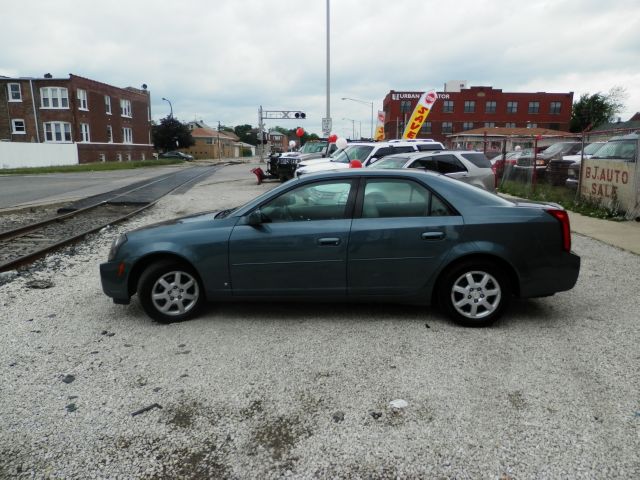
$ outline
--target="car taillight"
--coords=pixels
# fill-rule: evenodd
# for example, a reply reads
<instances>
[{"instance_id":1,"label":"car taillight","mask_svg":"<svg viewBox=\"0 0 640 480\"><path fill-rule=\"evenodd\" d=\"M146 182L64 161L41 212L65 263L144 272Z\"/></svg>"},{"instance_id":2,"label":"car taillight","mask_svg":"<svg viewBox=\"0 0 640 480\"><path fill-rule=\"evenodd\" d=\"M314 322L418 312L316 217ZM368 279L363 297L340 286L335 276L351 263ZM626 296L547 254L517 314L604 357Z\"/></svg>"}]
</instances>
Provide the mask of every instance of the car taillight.
<instances>
[{"instance_id":1,"label":"car taillight","mask_svg":"<svg viewBox=\"0 0 640 480\"><path fill-rule=\"evenodd\" d=\"M564 210L554 209L549 209L545 211L551 215L559 221L561 225L562 237L562 242L563 250L570 252L571 248L571 235L569 217L568 213Z\"/></svg>"}]
</instances>

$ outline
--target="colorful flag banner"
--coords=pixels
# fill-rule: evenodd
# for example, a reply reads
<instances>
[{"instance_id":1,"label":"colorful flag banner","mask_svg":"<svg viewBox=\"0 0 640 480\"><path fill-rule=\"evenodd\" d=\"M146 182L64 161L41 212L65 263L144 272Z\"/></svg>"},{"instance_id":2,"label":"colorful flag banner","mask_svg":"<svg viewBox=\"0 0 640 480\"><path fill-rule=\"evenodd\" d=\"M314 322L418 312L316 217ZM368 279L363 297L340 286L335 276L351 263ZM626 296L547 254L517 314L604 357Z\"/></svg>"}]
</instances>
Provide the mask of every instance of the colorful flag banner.
<instances>
[{"instance_id":1,"label":"colorful flag banner","mask_svg":"<svg viewBox=\"0 0 640 480\"><path fill-rule=\"evenodd\" d=\"M385 119L385 112L383 111L378 111L377 118L377 123L374 138L375 141L380 141L385 139L384 127Z\"/></svg>"},{"instance_id":2,"label":"colorful flag banner","mask_svg":"<svg viewBox=\"0 0 640 480\"><path fill-rule=\"evenodd\" d=\"M437 99L437 94L435 90L431 90L422 94L405 128L402 139L416 139L419 131Z\"/></svg>"}]
</instances>

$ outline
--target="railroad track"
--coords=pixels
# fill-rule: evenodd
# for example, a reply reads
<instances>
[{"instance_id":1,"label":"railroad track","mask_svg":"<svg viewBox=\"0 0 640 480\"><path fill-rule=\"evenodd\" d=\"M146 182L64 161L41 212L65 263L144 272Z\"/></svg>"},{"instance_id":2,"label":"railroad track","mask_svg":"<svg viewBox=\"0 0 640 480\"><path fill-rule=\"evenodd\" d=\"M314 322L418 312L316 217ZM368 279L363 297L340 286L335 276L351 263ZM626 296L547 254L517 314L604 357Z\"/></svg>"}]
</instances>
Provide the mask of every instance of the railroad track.
<instances>
[{"instance_id":1,"label":"railroad track","mask_svg":"<svg viewBox=\"0 0 640 480\"><path fill-rule=\"evenodd\" d=\"M152 206L162 197L185 185L193 184L198 180L215 172L216 168L206 167L194 167L174 173L134 184L126 188L97 197L81 208L64 209L65 213L7 231L0 232L0 272L11 270L32 262L48 253L66 245L79 241L87 235L100 230L105 227L125 220ZM134 202L134 198L144 200Z\"/></svg>"}]
</instances>

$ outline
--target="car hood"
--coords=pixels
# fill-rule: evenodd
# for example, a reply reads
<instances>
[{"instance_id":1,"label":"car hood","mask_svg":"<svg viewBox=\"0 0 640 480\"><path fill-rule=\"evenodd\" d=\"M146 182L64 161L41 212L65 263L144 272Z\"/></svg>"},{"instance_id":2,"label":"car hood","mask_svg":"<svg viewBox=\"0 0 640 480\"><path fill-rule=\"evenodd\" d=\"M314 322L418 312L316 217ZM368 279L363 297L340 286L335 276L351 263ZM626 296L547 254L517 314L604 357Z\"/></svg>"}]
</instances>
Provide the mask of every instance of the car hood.
<instances>
[{"instance_id":1,"label":"car hood","mask_svg":"<svg viewBox=\"0 0 640 480\"><path fill-rule=\"evenodd\" d=\"M221 210L213 211L202 212L190 215L152 224L127 232L127 235L144 235L153 230L155 235L161 231L168 231L173 229L177 226L181 226L185 225L194 226L205 223L208 225L224 220L230 217L226 217L222 219L216 219L215 217Z\"/></svg>"},{"instance_id":2,"label":"car hood","mask_svg":"<svg viewBox=\"0 0 640 480\"><path fill-rule=\"evenodd\" d=\"M350 167L350 165L346 163L338 162L326 161L328 162L319 162L303 167L304 173L318 172L330 170L334 170L345 169Z\"/></svg>"}]
</instances>

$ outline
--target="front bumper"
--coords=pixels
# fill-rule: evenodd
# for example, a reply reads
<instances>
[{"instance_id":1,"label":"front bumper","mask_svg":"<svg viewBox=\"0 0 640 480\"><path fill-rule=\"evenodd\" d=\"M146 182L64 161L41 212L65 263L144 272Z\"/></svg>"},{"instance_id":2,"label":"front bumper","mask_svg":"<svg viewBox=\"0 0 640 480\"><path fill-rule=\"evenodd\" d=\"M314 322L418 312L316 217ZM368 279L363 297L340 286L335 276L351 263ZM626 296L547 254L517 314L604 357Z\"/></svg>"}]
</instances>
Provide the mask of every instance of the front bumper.
<instances>
[{"instance_id":1,"label":"front bumper","mask_svg":"<svg viewBox=\"0 0 640 480\"><path fill-rule=\"evenodd\" d=\"M118 261L116 262L108 262L100 264L100 276L103 292L108 296L112 298L114 303L121 304L130 304L130 295L128 289L128 282L129 266L124 262Z\"/></svg>"}]
</instances>

